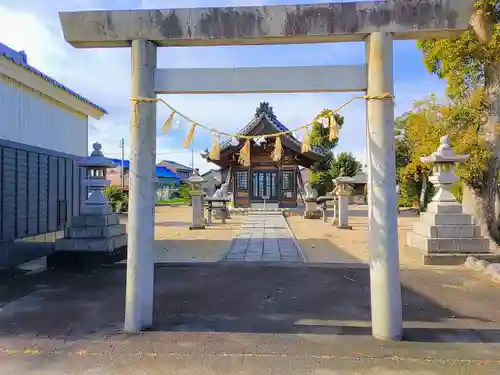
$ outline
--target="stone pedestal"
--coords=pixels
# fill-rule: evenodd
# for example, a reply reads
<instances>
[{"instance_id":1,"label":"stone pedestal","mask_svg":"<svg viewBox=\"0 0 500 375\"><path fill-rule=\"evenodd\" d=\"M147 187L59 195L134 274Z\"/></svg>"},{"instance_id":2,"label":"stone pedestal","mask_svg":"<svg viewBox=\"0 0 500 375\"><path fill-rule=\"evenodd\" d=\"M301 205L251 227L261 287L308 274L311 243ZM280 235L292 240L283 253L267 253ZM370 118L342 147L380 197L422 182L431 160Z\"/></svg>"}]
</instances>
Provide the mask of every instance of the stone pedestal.
<instances>
[{"instance_id":1,"label":"stone pedestal","mask_svg":"<svg viewBox=\"0 0 500 375\"><path fill-rule=\"evenodd\" d=\"M428 157L421 158L424 163L433 163L433 174L429 179L438 190L427 208L427 212L421 213L420 221L414 225L413 230L407 234L407 244L422 254L424 264L454 265L463 264L468 256L472 255L479 258L488 258L492 256L489 246L489 241L481 236L480 228L474 224L471 216L463 212L463 206L457 202L450 191L451 186L459 179L454 172L456 162L467 160L468 156L456 155L450 146L448 137L442 137L440 146L437 151Z\"/></svg>"},{"instance_id":2,"label":"stone pedestal","mask_svg":"<svg viewBox=\"0 0 500 375\"><path fill-rule=\"evenodd\" d=\"M481 231L479 227L474 224L470 215L463 213L461 204L453 203L432 202L428 205L427 212L421 213L421 217L419 222L414 224L412 232L407 233L407 245L421 253L423 257L423 263L427 265L439 264L440 265L450 265L463 264L468 255L472 255L480 258L492 255L489 249L489 241L481 236Z\"/></svg>"},{"instance_id":3,"label":"stone pedestal","mask_svg":"<svg viewBox=\"0 0 500 375\"><path fill-rule=\"evenodd\" d=\"M205 229L205 223L203 213L203 209L202 211L203 205L202 201L203 193L200 191L191 191L192 205L192 212L193 214L192 219L192 223L189 229Z\"/></svg>"},{"instance_id":4,"label":"stone pedestal","mask_svg":"<svg viewBox=\"0 0 500 375\"><path fill-rule=\"evenodd\" d=\"M191 192L192 214L192 225L188 228L192 230L201 229L205 229L204 208L204 197L205 193L201 190L201 186L205 181L199 174L199 170L196 168L193 174L187 181L191 184L192 188Z\"/></svg>"},{"instance_id":5,"label":"stone pedestal","mask_svg":"<svg viewBox=\"0 0 500 375\"><path fill-rule=\"evenodd\" d=\"M112 264L126 258L127 246L127 237L125 224L119 224L119 216L115 214L99 215L93 215L89 214L72 218L70 225L65 230L65 237L55 242L55 253L47 257L47 263L49 268L60 268L80 266L93 266L105 264Z\"/></svg>"},{"instance_id":6,"label":"stone pedestal","mask_svg":"<svg viewBox=\"0 0 500 375\"><path fill-rule=\"evenodd\" d=\"M349 195L351 194L338 194L338 228L341 229L352 229L352 228L349 224L349 219L348 221L349 215L348 207L349 201Z\"/></svg>"},{"instance_id":7,"label":"stone pedestal","mask_svg":"<svg viewBox=\"0 0 500 375\"><path fill-rule=\"evenodd\" d=\"M322 215L321 211L317 206L317 200L318 194L316 189L312 188L311 183L307 182L304 187L305 193L305 204L304 219L320 219Z\"/></svg>"},{"instance_id":8,"label":"stone pedestal","mask_svg":"<svg viewBox=\"0 0 500 375\"><path fill-rule=\"evenodd\" d=\"M304 218L307 219L320 219L322 216L322 212L319 208L318 210L317 202L316 198L306 198L305 203L305 207Z\"/></svg>"}]
</instances>

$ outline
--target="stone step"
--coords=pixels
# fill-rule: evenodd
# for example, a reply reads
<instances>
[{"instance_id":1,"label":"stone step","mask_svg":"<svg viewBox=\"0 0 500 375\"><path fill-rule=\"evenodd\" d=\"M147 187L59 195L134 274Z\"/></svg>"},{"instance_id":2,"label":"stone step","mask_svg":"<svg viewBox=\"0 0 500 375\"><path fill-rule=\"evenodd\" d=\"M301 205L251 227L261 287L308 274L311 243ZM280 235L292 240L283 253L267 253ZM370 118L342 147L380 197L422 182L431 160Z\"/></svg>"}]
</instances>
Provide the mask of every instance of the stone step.
<instances>
[{"instance_id":1,"label":"stone step","mask_svg":"<svg viewBox=\"0 0 500 375\"><path fill-rule=\"evenodd\" d=\"M71 227L85 227L90 226L101 227L119 224L119 216L114 214L108 215L84 215L73 217L70 222Z\"/></svg>"},{"instance_id":2,"label":"stone step","mask_svg":"<svg viewBox=\"0 0 500 375\"><path fill-rule=\"evenodd\" d=\"M431 253L482 253L489 252L489 241L484 238L429 238L413 232L407 234L407 242L408 246L419 250L426 254Z\"/></svg>"},{"instance_id":3,"label":"stone step","mask_svg":"<svg viewBox=\"0 0 500 375\"><path fill-rule=\"evenodd\" d=\"M413 227L413 232L429 238L475 238L473 237L481 238L481 228L473 224L467 225L427 225L421 222L416 222Z\"/></svg>"},{"instance_id":4,"label":"stone step","mask_svg":"<svg viewBox=\"0 0 500 375\"><path fill-rule=\"evenodd\" d=\"M426 212L437 214L462 214L463 212L463 206L457 203L442 203L432 202L428 204Z\"/></svg>"},{"instance_id":5,"label":"stone step","mask_svg":"<svg viewBox=\"0 0 500 375\"><path fill-rule=\"evenodd\" d=\"M115 237L104 238L86 239L74 239L68 238L60 239L55 242L55 251L95 251L110 252L127 245L127 234L123 234Z\"/></svg>"},{"instance_id":6,"label":"stone step","mask_svg":"<svg viewBox=\"0 0 500 375\"><path fill-rule=\"evenodd\" d=\"M73 226L65 228L65 237L74 239L95 238L104 238L115 237L126 233L126 226L123 224L112 225L99 227L95 226Z\"/></svg>"},{"instance_id":7,"label":"stone step","mask_svg":"<svg viewBox=\"0 0 500 375\"><path fill-rule=\"evenodd\" d=\"M421 222L430 225L469 225L473 224L471 216L468 214L437 214L429 212L420 213L421 217Z\"/></svg>"}]
</instances>

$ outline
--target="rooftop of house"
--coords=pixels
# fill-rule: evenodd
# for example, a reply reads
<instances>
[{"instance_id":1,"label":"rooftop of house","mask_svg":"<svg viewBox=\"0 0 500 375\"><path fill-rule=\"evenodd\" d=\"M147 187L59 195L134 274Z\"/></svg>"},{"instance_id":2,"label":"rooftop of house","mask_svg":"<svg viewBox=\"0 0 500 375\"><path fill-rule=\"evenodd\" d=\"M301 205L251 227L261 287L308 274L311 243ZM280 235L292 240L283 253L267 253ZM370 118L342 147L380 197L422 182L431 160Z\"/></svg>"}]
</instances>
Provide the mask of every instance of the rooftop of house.
<instances>
[{"instance_id":1,"label":"rooftop of house","mask_svg":"<svg viewBox=\"0 0 500 375\"><path fill-rule=\"evenodd\" d=\"M41 78L85 103L93 107L104 114L108 113L105 109L101 107L80 95L67 87L30 65L28 63L27 54L23 51L16 51L5 45L0 42L0 56L22 67Z\"/></svg>"},{"instance_id":2,"label":"rooftop of house","mask_svg":"<svg viewBox=\"0 0 500 375\"><path fill-rule=\"evenodd\" d=\"M156 177L164 178L168 178L181 179L175 173L166 167L157 165L156 168ZM121 159L109 158L111 161L121 167L122 161ZM130 164L129 160L123 160L123 165L125 169L129 169L130 168Z\"/></svg>"},{"instance_id":3,"label":"rooftop of house","mask_svg":"<svg viewBox=\"0 0 500 375\"><path fill-rule=\"evenodd\" d=\"M176 168L178 169L182 169L188 171L192 171L192 168L188 166L186 166L177 162L169 160L162 160L162 162L170 164L171 166Z\"/></svg>"},{"instance_id":4,"label":"rooftop of house","mask_svg":"<svg viewBox=\"0 0 500 375\"><path fill-rule=\"evenodd\" d=\"M221 170L219 169L211 169L205 172L201 175L203 177L211 175L216 175L221 173Z\"/></svg>"}]
</instances>

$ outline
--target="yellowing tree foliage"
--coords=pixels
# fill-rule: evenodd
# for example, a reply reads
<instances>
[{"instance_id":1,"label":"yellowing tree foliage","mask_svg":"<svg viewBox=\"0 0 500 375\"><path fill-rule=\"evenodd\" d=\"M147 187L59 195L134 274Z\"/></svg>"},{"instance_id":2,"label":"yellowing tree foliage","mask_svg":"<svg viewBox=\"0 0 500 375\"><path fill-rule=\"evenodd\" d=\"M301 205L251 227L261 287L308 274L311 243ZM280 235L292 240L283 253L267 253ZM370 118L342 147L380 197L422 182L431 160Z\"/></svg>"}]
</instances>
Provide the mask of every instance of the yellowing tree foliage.
<instances>
[{"instance_id":1,"label":"yellowing tree foliage","mask_svg":"<svg viewBox=\"0 0 500 375\"><path fill-rule=\"evenodd\" d=\"M455 122L451 121L461 132L454 137L458 136L468 145L462 146L460 141L456 143L457 151L461 151L476 142L477 146L485 148L485 153L479 159L486 164L471 167L470 173L460 170L466 180L464 195L469 197L470 203L465 206L472 210L476 219L486 233L500 245L500 219L494 205L498 197L498 172L500 165L500 138L499 134L500 120L500 0L477 0L470 23L472 27L456 39L431 40L418 42L424 54L424 62L429 70L448 82L448 93L452 101L450 106L457 106L457 109L448 109ZM460 126L467 116L472 117L477 121L477 127L473 125ZM470 148L471 155L474 159L476 150ZM480 113L469 110L477 109Z\"/></svg>"}]
</instances>

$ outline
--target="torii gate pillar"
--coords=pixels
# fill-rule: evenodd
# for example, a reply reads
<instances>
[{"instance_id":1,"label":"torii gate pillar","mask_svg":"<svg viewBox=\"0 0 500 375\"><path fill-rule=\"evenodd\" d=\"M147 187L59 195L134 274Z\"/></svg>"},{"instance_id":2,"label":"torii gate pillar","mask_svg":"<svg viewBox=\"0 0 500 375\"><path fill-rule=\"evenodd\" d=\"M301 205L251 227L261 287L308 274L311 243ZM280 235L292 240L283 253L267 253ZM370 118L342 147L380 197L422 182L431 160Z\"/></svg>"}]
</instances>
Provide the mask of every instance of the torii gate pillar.
<instances>
[{"instance_id":1,"label":"torii gate pillar","mask_svg":"<svg viewBox=\"0 0 500 375\"><path fill-rule=\"evenodd\" d=\"M125 324L124 329L128 332L138 332L153 325L154 279L154 253L155 185L154 181L156 164L156 103L139 102L137 105L139 109L137 123L131 123L130 135L129 212L129 229L127 260ZM148 40L133 40L131 46L131 65L132 69L131 80L131 97L155 98L154 85L154 74L157 62L157 46Z\"/></svg>"},{"instance_id":2,"label":"torii gate pillar","mask_svg":"<svg viewBox=\"0 0 500 375\"><path fill-rule=\"evenodd\" d=\"M372 325L372 332L374 337L386 340L399 340L402 336L402 309L398 244L395 150L394 111L394 103L390 100L367 100L367 121L368 181L368 200L371 297ZM393 94L393 38L391 33L383 32L374 32L366 39L367 59L367 96L380 96L386 94Z\"/></svg>"}]
</instances>

